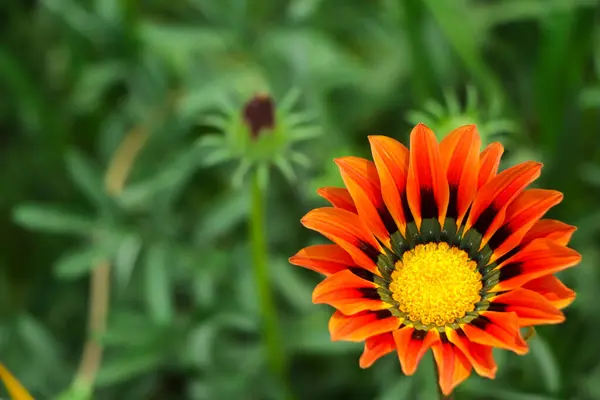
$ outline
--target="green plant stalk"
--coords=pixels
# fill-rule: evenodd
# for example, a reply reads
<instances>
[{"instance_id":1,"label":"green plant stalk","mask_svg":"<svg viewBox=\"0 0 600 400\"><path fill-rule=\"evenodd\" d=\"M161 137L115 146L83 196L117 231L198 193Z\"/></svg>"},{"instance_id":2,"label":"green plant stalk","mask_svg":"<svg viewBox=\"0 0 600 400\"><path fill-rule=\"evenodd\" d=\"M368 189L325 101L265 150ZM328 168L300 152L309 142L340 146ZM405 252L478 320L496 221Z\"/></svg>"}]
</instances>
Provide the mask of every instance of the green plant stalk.
<instances>
[{"instance_id":1,"label":"green plant stalk","mask_svg":"<svg viewBox=\"0 0 600 400\"><path fill-rule=\"evenodd\" d=\"M278 324L278 318L270 283L270 277L268 267L268 253L266 237L264 204L265 202L264 195L257 172L253 171L251 175L251 199L252 203L250 225L250 237L256 286L259 298L262 321L263 336L266 346L269 365L274 375L279 378L287 399L293 398L287 382L287 367Z\"/></svg>"}]
</instances>

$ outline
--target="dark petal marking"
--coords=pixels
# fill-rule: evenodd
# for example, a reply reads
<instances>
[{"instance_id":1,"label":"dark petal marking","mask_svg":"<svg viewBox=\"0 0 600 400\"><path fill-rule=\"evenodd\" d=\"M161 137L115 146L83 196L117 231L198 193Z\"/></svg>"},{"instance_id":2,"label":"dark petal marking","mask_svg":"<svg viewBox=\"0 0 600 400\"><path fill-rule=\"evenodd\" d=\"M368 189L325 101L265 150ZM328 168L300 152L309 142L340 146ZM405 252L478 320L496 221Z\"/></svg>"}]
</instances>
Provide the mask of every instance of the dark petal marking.
<instances>
[{"instance_id":1,"label":"dark petal marking","mask_svg":"<svg viewBox=\"0 0 600 400\"><path fill-rule=\"evenodd\" d=\"M423 341L427 333L428 332L424 330L420 330L414 329L411 335L411 339L421 341Z\"/></svg>"},{"instance_id":2,"label":"dark petal marking","mask_svg":"<svg viewBox=\"0 0 600 400\"><path fill-rule=\"evenodd\" d=\"M391 317L392 315L392 314L389 310L385 309L383 310L374 311L373 313L378 320L379 320Z\"/></svg>"},{"instance_id":3,"label":"dark petal marking","mask_svg":"<svg viewBox=\"0 0 600 400\"><path fill-rule=\"evenodd\" d=\"M387 231L391 234L399 230L389 211L385 205L381 206L377 211Z\"/></svg>"},{"instance_id":4,"label":"dark petal marking","mask_svg":"<svg viewBox=\"0 0 600 400\"><path fill-rule=\"evenodd\" d=\"M445 344L448 343L449 343L449 341L447 337L447 334L444 332L440 332L440 338L441 342Z\"/></svg>"},{"instance_id":5,"label":"dark petal marking","mask_svg":"<svg viewBox=\"0 0 600 400\"><path fill-rule=\"evenodd\" d=\"M348 268L352 273L361 278L368 281L373 282L374 280L375 275L371 272L359 267L348 267Z\"/></svg>"},{"instance_id":6,"label":"dark petal marking","mask_svg":"<svg viewBox=\"0 0 600 400\"><path fill-rule=\"evenodd\" d=\"M401 194L402 207L404 214L405 220L407 224L414 221L414 217L411 212L406 193Z\"/></svg>"},{"instance_id":7,"label":"dark petal marking","mask_svg":"<svg viewBox=\"0 0 600 400\"><path fill-rule=\"evenodd\" d=\"M483 211L479 216L475 223L473 224L473 228L478 232L483 235L487 232L487 231L498 212L498 209L497 209L491 205Z\"/></svg>"},{"instance_id":8,"label":"dark petal marking","mask_svg":"<svg viewBox=\"0 0 600 400\"><path fill-rule=\"evenodd\" d=\"M449 201L447 213L447 218L452 218L456 219L458 216L458 205L457 201L458 195L458 186L455 184L450 184L449 189Z\"/></svg>"},{"instance_id":9,"label":"dark petal marking","mask_svg":"<svg viewBox=\"0 0 600 400\"><path fill-rule=\"evenodd\" d=\"M502 312L506 311L507 307L509 307L505 304L499 303L490 303L489 308L488 306L488 311Z\"/></svg>"},{"instance_id":10,"label":"dark petal marking","mask_svg":"<svg viewBox=\"0 0 600 400\"><path fill-rule=\"evenodd\" d=\"M477 318L473 319L470 324L482 330L485 330L487 326L491 324L491 321L486 317L482 315L481 315Z\"/></svg>"},{"instance_id":11,"label":"dark petal marking","mask_svg":"<svg viewBox=\"0 0 600 400\"><path fill-rule=\"evenodd\" d=\"M522 263L518 262L515 263L507 264L500 269L500 274L499 281L501 282L517 276L521 275L523 271L523 268Z\"/></svg>"},{"instance_id":12,"label":"dark petal marking","mask_svg":"<svg viewBox=\"0 0 600 400\"><path fill-rule=\"evenodd\" d=\"M463 330L462 329L458 329L454 331L458 334L456 335L460 336L462 338L463 338L467 337Z\"/></svg>"},{"instance_id":13,"label":"dark petal marking","mask_svg":"<svg viewBox=\"0 0 600 400\"><path fill-rule=\"evenodd\" d=\"M513 232L512 231L508 225L502 225L498 230L491 238L488 243L491 248L494 249L498 248Z\"/></svg>"},{"instance_id":14,"label":"dark petal marking","mask_svg":"<svg viewBox=\"0 0 600 400\"><path fill-rule=\"evenodd\" d=\"M440 215L437 213L439 212L435 197L432 188L422 188L420 193L421 197L421 215L422 219L432 218L436 218Z\"/></svg>"},{"instance_id":15,"label":"dark petal marking","mask_svg":"<svg viewBox=\"0 0 600 400\"><path fill-rule=\"evenodd\" d=\"M523 248L521 247L523 246L519 245L518 246L508 252L504 255L498 258L496 261L497 264L501 264L502 263L517 253Z\"/></svg>"},{"instance_id":16,"label":"dark petal marking","mask_svg":"<svg viewBox=\"0 0 600 400\"><path fill-rule=\"evenodd\" d=\"M377 263L378 256L381 253L370 245L360 240L357 247L375 263Z\"/></svg>"},{"instance_id":17,"label":"dark petal marking","mask_svg":"<svg viewBox=\"0 0 600 400\"><path fill-rule=\"evenodd\" d=\"M376 288L359 288L358 290L361 294L362 298L366 299L375 300L379 300L381 299Z\"/></svg>"}]
</instances>

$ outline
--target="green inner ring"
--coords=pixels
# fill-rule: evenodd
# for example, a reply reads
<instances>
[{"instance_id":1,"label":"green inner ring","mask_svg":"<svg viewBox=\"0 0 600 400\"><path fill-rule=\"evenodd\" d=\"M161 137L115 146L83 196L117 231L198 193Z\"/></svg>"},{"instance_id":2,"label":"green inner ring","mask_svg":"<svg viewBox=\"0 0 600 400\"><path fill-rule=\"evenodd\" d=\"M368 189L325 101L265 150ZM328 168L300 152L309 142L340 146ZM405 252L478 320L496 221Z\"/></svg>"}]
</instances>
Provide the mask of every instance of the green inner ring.
<instances>
[{"instance_id":1,"label":"green inner ring","mask_svg":"<svg viewBox=\"0 0 600 400\"><path fill-rule=\"evenodd\" d=\"M482 239L482 235L474 229L464 232L464 227L457 229L456 220L452 218L446 218L443 230L437 219L430 218L422 220L420 232L414 222L407 224L405 237L398 231L391 235L391 249L384 247L385 253L378 256L377 265L382 277L376 276L374 282L379 286L377 291L382 300L393 305L389 310L393 315L404 319L413 325L415 329L423 330L438 329L441 333L446 326L457 330L460 324L465 324L469 323L479 316L481 312L487 310L490 304L489 299L493 294L488 291L499 282L499 271L495 269L497 262L489 263L493 250L486 244L483 249L479 250ZM467 312L465 316L452 323L440 326L410 320L405 313L400 310L398 302L393 299L389 286L392 281L391 275L395 268L395 263L400 260L405 252L413 249L419 244L436 243L445 242L466 252L477 265L477 269L481 273L483 286L480 292L481 299L475 305L475 310Z\"/></svg>"}]
</instances>

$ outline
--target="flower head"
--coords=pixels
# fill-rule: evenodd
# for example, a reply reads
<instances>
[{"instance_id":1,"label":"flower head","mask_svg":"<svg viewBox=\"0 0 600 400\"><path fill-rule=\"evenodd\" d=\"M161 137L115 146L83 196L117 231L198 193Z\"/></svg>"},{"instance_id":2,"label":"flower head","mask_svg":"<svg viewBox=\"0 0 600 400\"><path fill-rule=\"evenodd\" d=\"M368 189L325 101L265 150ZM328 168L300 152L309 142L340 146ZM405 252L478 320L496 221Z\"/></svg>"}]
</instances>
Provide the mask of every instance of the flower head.
<instances>
[{"instance_id":1,"label":"flower head","mask_svg":"<svg viewBox=\"0 0 600 400\"><path fill-rule=\"evenodd\" d=\"M581 255L566 246L575 228L556 220L541 219L547 211L562 200L562 193L551 190L526 188L540 175L542 164L534 162L525 162L498 173L503 146L493 142L480 153L481 141L475 125L456 128L439 143L431 130L420 123L412 130L409 149L393 139L382 136L369 136L374 162L354 157L335 159L347 188L322 187L318 193L334 206L312 210L301 220L305 227L319 232L335 243L309 246L290 258L290 262L317 271L327 277L313 291L313 302L329 304L337 309L328 323L332 340L366 342L359 366L367 368L384 355L396 350L404 374L412 375L424 354L431 348L437 364L441 389L446 396L474 370L483 377L494 378L497 368L491 353L494 347L525 355L529 347L519 332L521 327L561 323L565 318L560 310L574 301L575 293L562 284L553 274L579 263Z\"/></svg>"}]
</instances>

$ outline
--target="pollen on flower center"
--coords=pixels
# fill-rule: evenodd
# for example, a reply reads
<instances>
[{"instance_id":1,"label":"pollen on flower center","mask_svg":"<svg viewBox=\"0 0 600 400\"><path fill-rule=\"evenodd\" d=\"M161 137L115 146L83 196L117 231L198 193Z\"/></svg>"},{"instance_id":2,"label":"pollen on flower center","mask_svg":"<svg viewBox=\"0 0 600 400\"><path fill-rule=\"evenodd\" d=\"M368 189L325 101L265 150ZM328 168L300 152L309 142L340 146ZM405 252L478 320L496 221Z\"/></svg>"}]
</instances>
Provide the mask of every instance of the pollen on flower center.
<instances>
[{"instance_id":1,"label":"pollen on flower center","mask_svg":"<svg viewBox=\"0 0 600 400\"><path fill-rule=\"evenodd\" d=\"M413 250L405 252L402 259L396 263L389 288L392 293L393 299L397 301L402 312L406 313L408 318L414 322L420 321L424 324L442 326L452 323L465 316L466 312L474 310L477 302L481 299L480 292L482 288L481 274L477 270L475 262L471 260L466 252L442 242L417 245Z\"/></svg>"}]
</instances>

